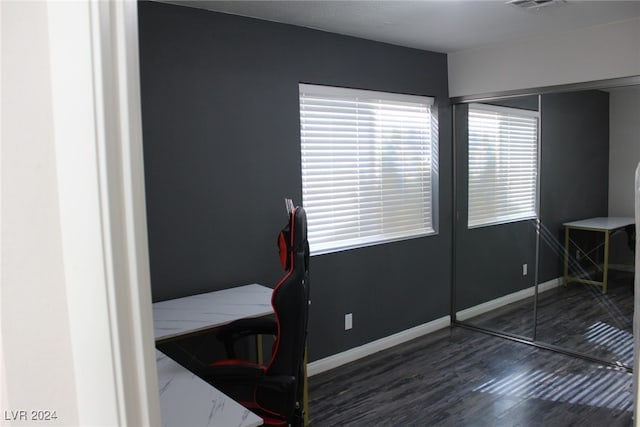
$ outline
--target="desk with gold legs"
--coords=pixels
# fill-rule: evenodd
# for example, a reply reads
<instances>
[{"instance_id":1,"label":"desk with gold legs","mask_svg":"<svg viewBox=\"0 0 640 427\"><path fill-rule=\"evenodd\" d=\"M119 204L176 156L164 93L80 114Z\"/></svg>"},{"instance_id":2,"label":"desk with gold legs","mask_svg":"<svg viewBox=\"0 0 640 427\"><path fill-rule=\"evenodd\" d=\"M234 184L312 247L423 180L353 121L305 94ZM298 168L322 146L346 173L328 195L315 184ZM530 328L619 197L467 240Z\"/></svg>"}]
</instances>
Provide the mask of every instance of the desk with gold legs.
<instances>
[{"instance_id":1,"label":"desk with gold legs","mask_svg":"<svg viewBox=\"0 0 640 427\"><path fill-rule=\"evenodd\" d=\"M597 217L583 220L562 223L565 229L564 258L564 278L563 282L565 285L570 282L586 283L602 287L603 294L607 292L608 279L609 257L610 239L612 235L635 223L634 218L628 217ZM589 278L584 274L573 274L570 268L570 252L572 248L575 248L580 257L586 259L594 267L602 273L602 280L593 280ZM581 230L595 232L603 234L603 241L599 242L594 246L589 248L584 248L571 237L571 230ZM593 254L603 248L603 261L601 267L599 262L593 259Z\"/></svg>"}]
</instances>

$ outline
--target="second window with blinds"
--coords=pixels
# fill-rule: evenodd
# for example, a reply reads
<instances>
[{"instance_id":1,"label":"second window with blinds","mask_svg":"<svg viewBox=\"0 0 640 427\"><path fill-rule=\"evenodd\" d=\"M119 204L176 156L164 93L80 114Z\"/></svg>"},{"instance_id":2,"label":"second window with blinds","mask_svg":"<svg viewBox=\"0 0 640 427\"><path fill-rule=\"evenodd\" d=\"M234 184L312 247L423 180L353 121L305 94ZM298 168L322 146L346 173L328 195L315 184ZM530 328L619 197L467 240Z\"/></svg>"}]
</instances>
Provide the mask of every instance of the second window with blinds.
<instances>
[{"instance_id":1,"label":"second window with blinds","mask_svg":"<svg viewBox=\"0 0 640 427\"><path fill-rule=\"evenodd\" d=\"M537 206L538 133L538 112L534 111L481 104L470 104L468 120L468 228L473 228L536 218Z\"/></svg>"},{"instance_id":2,"label":"second window with blinds","mask_svg":"<svg viewBox=\"0 0 640 427\"><path fill-rule=\"evenodd\" d=\"M433 98L305 84L299 84L300 106L301 152L303 203L308 217L308 232L311 254L315 255L433 234L437 233L437 125L433 111Z\"/></svg>"}]
</instances>

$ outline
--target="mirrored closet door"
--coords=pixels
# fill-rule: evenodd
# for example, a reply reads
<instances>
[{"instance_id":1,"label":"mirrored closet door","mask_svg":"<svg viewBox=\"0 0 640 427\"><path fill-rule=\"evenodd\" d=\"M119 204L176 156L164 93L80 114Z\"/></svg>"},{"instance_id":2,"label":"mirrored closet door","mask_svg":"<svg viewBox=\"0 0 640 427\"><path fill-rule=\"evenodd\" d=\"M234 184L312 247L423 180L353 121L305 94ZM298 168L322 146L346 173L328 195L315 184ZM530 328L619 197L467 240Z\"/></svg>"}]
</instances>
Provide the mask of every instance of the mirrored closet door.
<instances>
[{"instance_id":1,"label":"mirrored closet door","mask_svg":"<svg viewBox=\"0 0 640 427\"><path fill-rule=\"evenodd\" d=\"M455 297L457 318L475 326L532 339L534 335L534 318L535 270L537 241L538 135L538 96L530 96L459 105L455 106L456 213L455 268Z\"/></svg>"},{"instance_id":2,"label":"mirrored closet door","mask_svg":"<svg viewBox=\"0 0 640 427\"><path fill-rule=\"evenodd\" d=\"M633 165L625 165L626 132L634 126L630 121L640 98L639 86L616 84L616 89L608 89L604 84L596 88L571 87L567 90L541 93L537 95L472 100L454 104L454 167L455 205L453 310L460 324L493 333L522 340L548 348L630 369L633 363L633 245L635 237L632 202L626 207L626 192L616 193L617 187L629 180L629 194L633 195Z\"/></svg>"},{"instance_id":3,"label":"mirrored closet door","mask_svg":"<svg viewBox=\"0 0 640 427\"><path fill-rule=\"evenodd\" d=\"M612 125L623 118L617 100L622 91L635 89L631 88L587 90L546 94L541 96L541 139L542 143L541 182L541 211L538 306L536 323L537 331L536 340L600 360L631 367L633 363L632 321L633 311L633 252L630 244L633 238L633 218L621 219L626 215L633 215L617 208L612 198L610 180L616 180L616 171L625 166L618 159L610 158L618 149L614 126L624 127L628 124ZM632 182L629 176L629 194L632 194Z\"/></svg>"}]
</instances>

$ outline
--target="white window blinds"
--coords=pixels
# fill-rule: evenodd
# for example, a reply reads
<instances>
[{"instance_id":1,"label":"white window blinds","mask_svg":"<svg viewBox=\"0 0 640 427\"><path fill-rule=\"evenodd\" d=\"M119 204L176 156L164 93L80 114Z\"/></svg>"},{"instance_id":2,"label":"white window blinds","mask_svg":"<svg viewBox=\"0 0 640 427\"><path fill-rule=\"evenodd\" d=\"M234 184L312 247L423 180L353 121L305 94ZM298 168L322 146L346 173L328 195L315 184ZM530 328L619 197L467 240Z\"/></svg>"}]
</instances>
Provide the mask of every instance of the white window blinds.
<instances>
[{"instance_id":1,"label":"white window blinds","mask_svg":"<svg viewBox=\"0 0 640 427\"><path fill-rule=\"evenodd\" d=\"M433 102L432 98L312 85L300 84L300 112L303 203L308 216L308 236L312 255L319 254L434 233L434 187L437 158L437 143L431 109Z\"/></svg>"},{"instance_id":2,"label":"white window blinds","mask_svg":"<svg viewBox=\"0 0 640 427\"><path fill-rule=\"evenodd\" d=\"M470 228L522 220L536 217L537 192L538 120L538 113L534 111L515 109L481 104L470 104L468 120L468 227Z\"/></svg>"}]
</instances>

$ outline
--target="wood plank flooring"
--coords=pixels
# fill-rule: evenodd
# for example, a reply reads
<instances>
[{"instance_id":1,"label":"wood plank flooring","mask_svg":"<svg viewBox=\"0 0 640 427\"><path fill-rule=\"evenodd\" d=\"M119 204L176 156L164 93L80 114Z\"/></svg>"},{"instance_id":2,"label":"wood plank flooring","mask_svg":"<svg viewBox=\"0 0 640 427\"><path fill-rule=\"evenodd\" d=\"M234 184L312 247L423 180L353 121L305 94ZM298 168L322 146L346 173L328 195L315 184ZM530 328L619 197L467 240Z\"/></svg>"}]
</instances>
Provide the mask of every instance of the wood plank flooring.
<instances>
[{"instance_id":1,"label":"wood plank flooring","mask_svg":"<svg viewBox=\"0 0 640 427\"><path fill-rule=\"evenodd\" d=\"M561 354L478 332L456 327L429 335L309 379L311 426L390 426L515 427L544 426L554 427L575 426L612 427L632 425L632 374ZM633 361L631 317L633 313L633 275L613 275L607 295L590 285L572 284L542 294L538 306L537 340L631 365ZM532 301L522 301L473 319L474 324L528 336L532 331Z\"/></svg>"},{"instance_id":2,"label":"wood plank flooring","mask_svg":"<svg viewBox=\"0 0 640 427\"><path fill-rule=\"evenodd\" d=\"M599 287L585 284L571 283L540 294L538 304L536 340L612 362L621 363L629 366L633 366L633 332L632 328L633 306L633 273L613 271L610 278L608 292L604 295ZM507 332L531 338L533 334L533 299L529 298L468 320L468 323L478 326Z\"/></svg>"},{"instance_id":3,"label":"wood plank flooring","mask_svg":"<svg viewBox=\"0 0 640 427\"><path fill-rule=\"evenodd\" d=\"M310 416L312 426L483 426L491 427L512 426L578 426L611 427L632 425L632 378L631 374L516 342L457 327L429 335L322 374L309 378Z\"/></svg>"}]
</instances>

